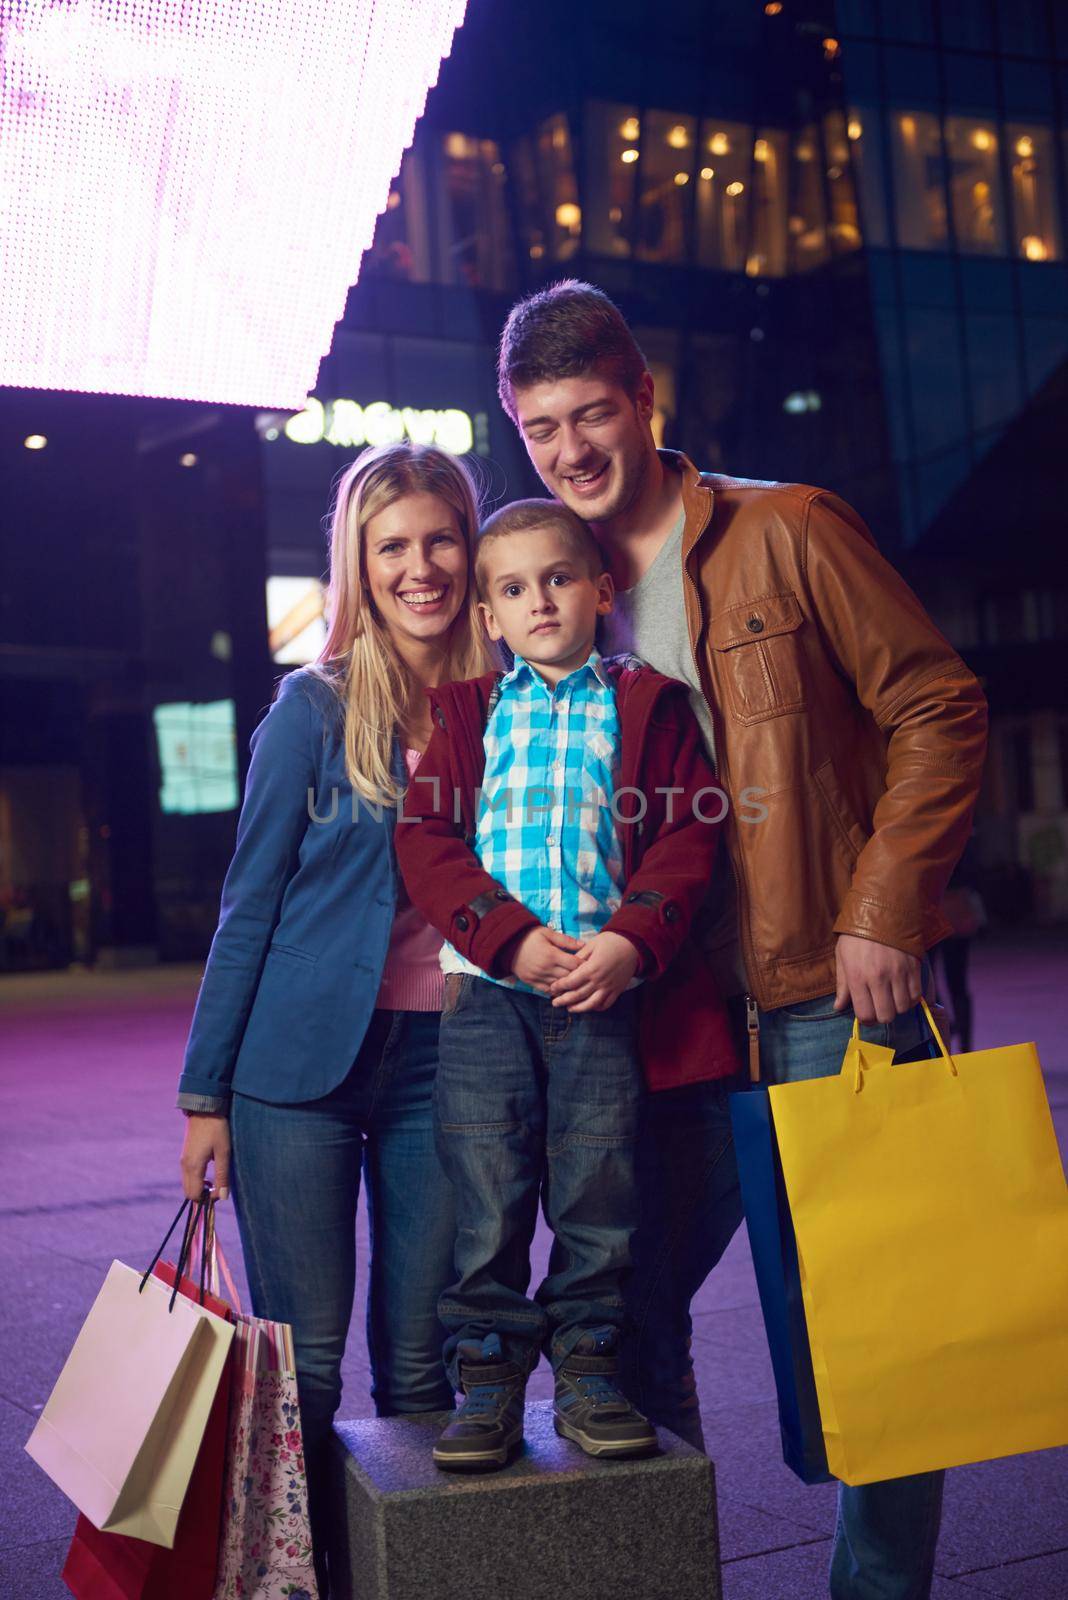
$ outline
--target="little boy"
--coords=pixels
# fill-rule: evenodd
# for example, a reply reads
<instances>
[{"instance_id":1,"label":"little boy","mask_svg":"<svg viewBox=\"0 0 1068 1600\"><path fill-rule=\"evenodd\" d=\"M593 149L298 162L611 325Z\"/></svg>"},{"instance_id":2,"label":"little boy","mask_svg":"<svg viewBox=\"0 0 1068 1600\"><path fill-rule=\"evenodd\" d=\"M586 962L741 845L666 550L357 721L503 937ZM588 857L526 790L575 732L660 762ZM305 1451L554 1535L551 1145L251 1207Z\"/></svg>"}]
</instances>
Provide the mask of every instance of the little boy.
<instances>
[{"instance_id":1,"label":"little boy","mask_svg":"<svg viewBox=\"0 0 1068 1600\"><path fill-rule=\"evenodd\" d=\"M693 1007L679 990L671 1008L702 1018L697 1063L656 1068L657 1035L678 1047L679 1024L651 1015L645 991L673 959L708 888L718 826L702 814L714 782L684 687L634 662L606 665L594 647L597 620L612 607L612 582L588 525L557 501L529 500L509 505L488 520L477 547L476 576L486 630L515 656L511 671L433 690L434 733L405 801L396 835L399 861L411 899L448 941L441 957L447 979L436 1090L437 1142L458 1203L457 1279L440 1300L446 1370L466 1399L434 1447L440 1468L478 1471L504 1465L522 1442L524 1386L544 1347L555 1371L555 1429L593 1456L627 1456L656 1449L656 1432L616 1387L629 1241L637 1222L634 1151L641 1092L638 1010L643 1007L645 1071L660 1084L717 1075L732 1050L722 1005L702 971ZM548 1276L531 1299L529 1253L540 1198L554 1235Z\"/></svg>"}]
</instances>

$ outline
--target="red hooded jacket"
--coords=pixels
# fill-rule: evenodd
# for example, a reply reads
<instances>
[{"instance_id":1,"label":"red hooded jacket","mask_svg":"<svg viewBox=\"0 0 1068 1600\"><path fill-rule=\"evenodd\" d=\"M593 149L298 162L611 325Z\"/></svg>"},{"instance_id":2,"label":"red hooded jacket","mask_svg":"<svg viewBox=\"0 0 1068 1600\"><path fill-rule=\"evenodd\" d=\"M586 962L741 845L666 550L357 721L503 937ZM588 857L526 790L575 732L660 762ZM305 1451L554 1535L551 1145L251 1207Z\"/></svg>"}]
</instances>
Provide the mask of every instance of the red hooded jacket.
<instances>
[{"instance_id":1,"label":"red hooded jacket","mask_svg":"<svg viewBox=\"0 0 1068 1600\"><path fill-rule=\"evenodd\" d=\"M701 818L723 810L719 794L700 796L716 786L684 686L648 668L608 663L616 689L621 728L620 782L616 802L623 851L624 899L604 927L635 942L643 956L643 982L639 991L640 1047L647 1084L653 1091L731 1075L738 1069L725 1007L700 950L686 935L707 891L721 826ZM499 977L509 971L508 958L517 938L540 921L483 869L471 847L477 826L476 804L485 769L484 730L497 675L489 674L429 691L435 728L401 808L395 836L398 861L410 898L426 918L468 961Z\"/></svg>"}]
</instances>

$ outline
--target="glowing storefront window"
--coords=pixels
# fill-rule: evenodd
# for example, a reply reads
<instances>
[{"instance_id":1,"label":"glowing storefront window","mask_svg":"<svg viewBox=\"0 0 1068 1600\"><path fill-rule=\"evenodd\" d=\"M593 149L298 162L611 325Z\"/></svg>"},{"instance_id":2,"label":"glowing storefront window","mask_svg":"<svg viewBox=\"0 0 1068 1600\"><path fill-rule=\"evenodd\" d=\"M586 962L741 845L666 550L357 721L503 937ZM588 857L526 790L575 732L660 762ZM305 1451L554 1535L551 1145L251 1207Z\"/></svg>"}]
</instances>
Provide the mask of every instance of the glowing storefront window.
<instances>
[{"instance_id":1,"label":"glowing storefront window","mask_svg":"<svg viewBox=\"0 0 1068 1600\"><path fill-rule=\"evenodd\" d=\"M930 112L904 111L892 113L890 120L897 241L903 247L921 250L947 248L948 238L941 141L938 118Z\"/></svg>"},{"instance_id":2,"label":"glowing storefront window","mask_svg":"<svg viewBox=\"0 0 1068 1600\"><path fill-rule=\"evenodd\" d=\"M1030 261L1048 261L1061 259L1062 243L1057 207L1051 131L1047 126L1012 122L1006 125L1005 136L1007 141L1011 183L1014 253Z\"/></svg>"},{"instance_id":3,"label":"glowing storefront window","mask_svg":"<svg viewBox=\"0 0 1068 1600\"><path fill-rule=\"evenodd\" d=\"M695 204L699 264L742 273L746 268L751 192L753 134L750 125L706 119L701 126L697 166Z\"/></svg>"},{"instance_id":4,"label":"glowing storefront window","mask_svg":"<svg viewBox=\"0 0 1068 1600\"><path fill-rule=\"evenodd\" d=\"M791 271L805 271L823 263L828 257L828 241L824 181L824 154L818 125L811 124L801 128L791 143L790 211L788 221Z\"/></svg>"},{"instance_id":5,"label":"glowing storefront window","mask_svg":"<svg viewBox=\"0 0 1068 1600\"><path fill-rule=\"evenodd\" d=\"M630 256L634 228L635 195L642 150L642 133L637 108L619 103L594 103L589 106L584 129L585 167L589 214L584 219L587 249L596 254L617 257Z\"/></svg>"},{"instance_id":6,"label":"glowing storefront window","mask_svg":"<svg viewBox=\"0 0 1068 1600\"><path fill-rule=\"evenodd\" d=\"M440 150L443 205L439 221L443 231L441 269L437 275L441 281L475 287L506 289L514 283L514 266L505 198L506 173L497 144L493 140L475 138L456 132L443 136Z\"/></svg>"},{"instance_id":7,"label":"glowing storefront window","mask_svg":"<svg viewBox=\"0 0 1068 1600\"><path fill-rule=\"evenodd\" d=\"M787 271L787 237L788 138L784 132L764 127L758 130L753 146L751 232L745 267L748 276L782 276Z\"/></svg>"},{"instance_id":8,"label":"glowing storefront window","mask_svg":"<svg viewBox=\"0 0 1068 1600\"><path fill-rule=\"evenodd\" d=\"M843 112L836 110L826 114L823 120L824 150L829 216L828 228L832 249L839 254L859 248L862 241L847 119Z\"/></svg>"},{"instance_id":9,"label":"glowing storefront window","mask_svg":"<svg viewBox=\"0 0 1068 1600\"><path fill-rule=\"evenodd\" d=\"M651 111L645 114L643 129L642 159L639 165L639 196L637 253L640 258L653 261L680 262L689 258L689 224L693 202L691 193L696 145L697 119L673 112Z\"/></svg>"},{"instance_id":10,"label":"glowing storefront window","mask_svg":"<svg viewBox=\"0 0 1068 1600\"><path fill-rule=\"evenodd\" d=\"M885 200L883 132L880 114L872 107L854 107L848 111L846 130L851 164L859 200L860 224L864 240L869 245L880 247L889 244Z\"/></svg>"},{"instance_id":11,"label":"glowing storefront window","mask_svg":"<svg viewBox=\"0 0 1068 1600\"><path fill-rule=\"evenodd\" d=\"M947 116L945 124L950 190L955 237L959 250L971 254L1004 254L1004 216L1002 200L998 130L994 124L971 117Z\"/></svg>"},{"instance_id":12,"label":"glowing storefront window","mask_svg":"<svg viewBox=\"0 0 1068 1600\"><path fill-rule=\"evenodd\" d=\"M168 814L192 814L224 812L237 808L238 798L234 701L228 699L203 703L180 702L157 705L153 712L161 780L159 799L161 810Z\"/></svg>"},{"instance_id":13,"label":"glowing storefront window","mask_svg":"<svg viewBox=\"0 0 1068 1600\"><path fill-rule=\"evenodd\" d=\"M465 0L316 0L198 0L197 4L148 4L138 0L35 2L3 6L3 72L0 76L0 184L4 216L0 263L0 384L277 406L299 405L312 384L431 84L464 14Z\"/></svg>"}]
</instances>

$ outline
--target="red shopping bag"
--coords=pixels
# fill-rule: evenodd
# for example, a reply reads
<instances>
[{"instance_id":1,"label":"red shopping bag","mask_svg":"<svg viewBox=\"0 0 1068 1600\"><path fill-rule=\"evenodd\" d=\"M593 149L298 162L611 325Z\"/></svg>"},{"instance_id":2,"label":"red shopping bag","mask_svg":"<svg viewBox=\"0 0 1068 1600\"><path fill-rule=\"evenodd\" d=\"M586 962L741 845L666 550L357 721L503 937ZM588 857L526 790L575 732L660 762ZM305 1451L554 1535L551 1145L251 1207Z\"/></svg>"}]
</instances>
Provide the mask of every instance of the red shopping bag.
<instances>
[{"instance_id":1,"label":"red shopping bag","mask_svg":"<svg viewBox=\"0 0 1068 1600\"><path fill-rule=\"evenodd\" d=\"M172 1550L122 1534L102 1532L80 1513L61 1577L77 1600L212 1600L217 1574L224 1466L226 1454L232 1363L226 1362L183 1504ZM229 1321L235 1320L231 1307L184 1274L178 1284L179 1292ZM152 1274L173 1288L178 1271L171 1262L159 1262Z\"/></svg>"}]
</instances>

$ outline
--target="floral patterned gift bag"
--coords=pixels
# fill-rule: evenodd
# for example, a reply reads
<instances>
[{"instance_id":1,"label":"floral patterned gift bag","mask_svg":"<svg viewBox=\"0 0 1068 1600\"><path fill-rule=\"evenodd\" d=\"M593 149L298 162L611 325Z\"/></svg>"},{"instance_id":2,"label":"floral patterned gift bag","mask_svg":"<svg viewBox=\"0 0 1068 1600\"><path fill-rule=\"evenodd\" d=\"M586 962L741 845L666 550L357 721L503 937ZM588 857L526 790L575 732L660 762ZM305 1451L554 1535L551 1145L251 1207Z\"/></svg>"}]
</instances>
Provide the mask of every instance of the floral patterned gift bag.
<instances>
[{"instance_id":1,"label":"floral patterned gift bag","mask_svg":"<svg viewBox=\"0 0 1068 1600\"><path fill-rule=\"evenodd\" d=\"M239 1315L233 1345L231 1406L218 1575L214 1600L318 1600L312 1553L305 1471L291 1328L286 1324Z\"/></svg>"}]
</instances>

